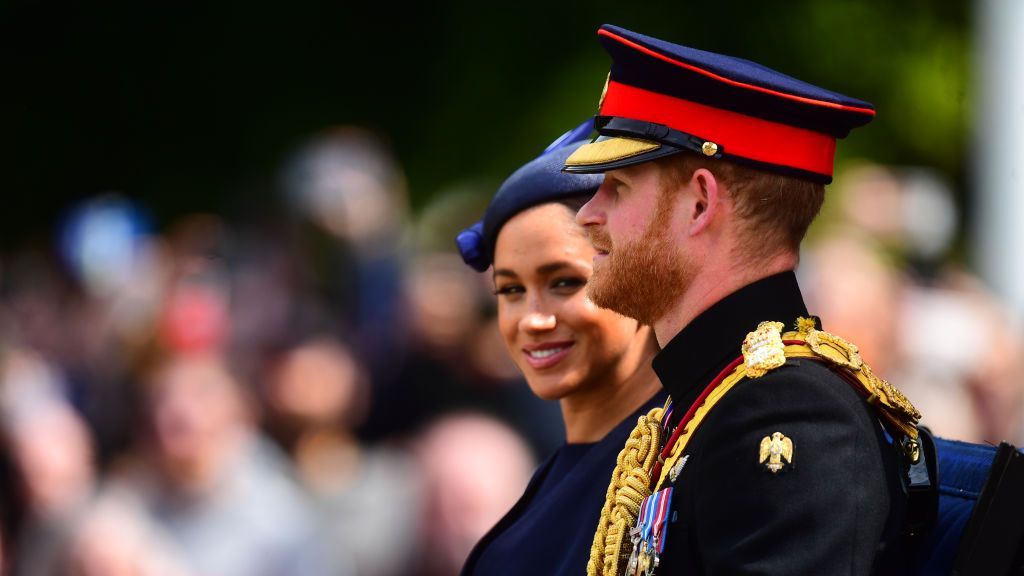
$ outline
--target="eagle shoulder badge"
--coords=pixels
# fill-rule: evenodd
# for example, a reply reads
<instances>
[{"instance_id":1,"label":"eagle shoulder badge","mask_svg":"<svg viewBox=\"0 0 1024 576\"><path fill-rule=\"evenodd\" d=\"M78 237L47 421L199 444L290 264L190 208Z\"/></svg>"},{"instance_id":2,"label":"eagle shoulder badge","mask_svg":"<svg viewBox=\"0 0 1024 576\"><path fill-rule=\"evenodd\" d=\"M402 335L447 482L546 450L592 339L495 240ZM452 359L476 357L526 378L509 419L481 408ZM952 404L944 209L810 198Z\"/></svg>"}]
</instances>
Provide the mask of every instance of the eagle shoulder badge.
<instances>
[{"instance_id":1,"label":"eagle shoulder badge","mask_svg":"<svg viewBox=\"0 0 1024 576\"><path fill-rule=\"evenodd\" d=\"M776 474L786 466L792 465L794 447L792 440L784 435L780 432L775 432L770 437L766 436L760 441L759 461L766 469L774 474Z\"/></svg>"}]
</instances>

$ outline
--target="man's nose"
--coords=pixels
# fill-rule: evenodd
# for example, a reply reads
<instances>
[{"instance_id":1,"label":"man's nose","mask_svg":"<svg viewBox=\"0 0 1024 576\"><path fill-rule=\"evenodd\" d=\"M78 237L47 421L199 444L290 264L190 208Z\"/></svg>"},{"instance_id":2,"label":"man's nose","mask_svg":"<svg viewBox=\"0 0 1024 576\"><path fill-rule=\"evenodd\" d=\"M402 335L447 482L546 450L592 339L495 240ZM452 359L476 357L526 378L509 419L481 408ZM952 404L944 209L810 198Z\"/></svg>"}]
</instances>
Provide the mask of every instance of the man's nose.
<instances>
[{"instance_id":1,"label":"man's nose","mask_svg":"<svg viewBox=\"0 0 1024 576\"><path fill-rule=\"evenodd\" d=\"M577 224L583 227L591 225L603 225L605 222L604 211L603 207L607 193L606 189L607 183L602 184L588 202L582 206L576 215L576 220Z\"/></svg>"}]
</instances>

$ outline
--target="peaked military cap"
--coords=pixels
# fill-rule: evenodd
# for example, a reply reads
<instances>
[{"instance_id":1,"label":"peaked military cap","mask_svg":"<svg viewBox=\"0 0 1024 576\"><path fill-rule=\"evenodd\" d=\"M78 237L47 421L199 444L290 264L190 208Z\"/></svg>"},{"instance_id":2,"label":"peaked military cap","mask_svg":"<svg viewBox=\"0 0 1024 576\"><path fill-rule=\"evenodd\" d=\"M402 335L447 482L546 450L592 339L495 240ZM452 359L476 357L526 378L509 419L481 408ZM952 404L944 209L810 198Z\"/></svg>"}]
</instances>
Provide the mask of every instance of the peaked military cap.
<instances>
[{"instance_id":1,"label":"peaked military cap","mask_svg":"<svg viewBox=\"0 0 1024 576\"><path fill-rule=\"evenodd\" d=\"M578 173L598 173L686 151L709 157L727 159L756 168L793 175L824 183L831 183L836 139L846 137L850 130L870 122L876 114L873 105L788 76L747 60L684 47L607 24L598 29L599 42L612 58L611 70L602 96L596 126L600 135L594 142L581 147L565 161L564 171Z\"/></svg>"},{"instance_id":2,"label":"peaked military cap","mask_svg":"<svg viewBox=\"0 0 1024 576\"><path fill-rule=\"evenodd\" d=\"M485 271L492 263L497 236L503 225L515 215L533 206L593 193L601 184L603 177L599 175L566 173L561 170L568 157L582 145L587 144L594 129L594 118L589 118L578 126L556 139L536 158L521 167L505 180L493 197L482 219L456 236L456 244L465 263L480 272Z\"/></svg>"}]
</instances>

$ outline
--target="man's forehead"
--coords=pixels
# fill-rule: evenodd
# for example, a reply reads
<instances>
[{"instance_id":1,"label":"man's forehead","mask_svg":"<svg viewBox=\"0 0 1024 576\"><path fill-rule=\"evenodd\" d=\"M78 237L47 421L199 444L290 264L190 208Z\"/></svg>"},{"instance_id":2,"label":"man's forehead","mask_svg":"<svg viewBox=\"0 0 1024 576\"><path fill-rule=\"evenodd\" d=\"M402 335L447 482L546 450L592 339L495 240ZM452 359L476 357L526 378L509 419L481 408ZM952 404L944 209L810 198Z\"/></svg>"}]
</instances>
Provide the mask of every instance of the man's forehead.
<instances>
[{"instance_id":1,"label":"man's forehead","mask_svg":"<svg viewBox=\"0 0 1024 576\"><path fill-rule=\"evenodd\" d=\"M635 183L641 183L648 180L654 180L660 175L660 168L657 162L647 162L608 170L604 172L605 177L605 181L612 179L630 184Z\"/></svg>"}]
</instances>

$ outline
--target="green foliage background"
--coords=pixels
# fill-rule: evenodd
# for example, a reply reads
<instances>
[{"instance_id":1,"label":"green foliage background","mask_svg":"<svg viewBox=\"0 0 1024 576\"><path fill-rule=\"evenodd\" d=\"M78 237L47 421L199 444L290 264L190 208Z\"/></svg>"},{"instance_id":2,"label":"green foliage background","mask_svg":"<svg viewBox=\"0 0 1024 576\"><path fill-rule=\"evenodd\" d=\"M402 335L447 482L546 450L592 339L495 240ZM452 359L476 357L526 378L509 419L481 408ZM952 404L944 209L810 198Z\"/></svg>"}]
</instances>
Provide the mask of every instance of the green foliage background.
<instances>
[{"instance_id":1,"label":"green foliage background","mask_svg":"<svg viewBox=\"0 0 1024 576\"><path fill-rule=\"evenodd\" d=\"M230 213L241 205L272 205L276 196L276 168L291 148L313 133L336 123L365 125L386 134L407 171L414 207L421 208L445 186L472 179L498 182L557 135L594 111L609 63L593 32L606 21L683 44L752 59L792 75L875 103L879 118L841 144L841 157L933 166L953 181L963 204L971 99L971 3L916 0L821 0L641 3L594 1L583 3L530 2L496 3L462 1L440 4L270 2L251 0L201 3L142 2L105 6L65 5L41 1L15 1L0 8L7 59L2 150L4 162L0 240L6 245L49 234L57 217L75 199L112 189L145 201L162 224L195 209Z\"/></svg>"}]
</instances>

